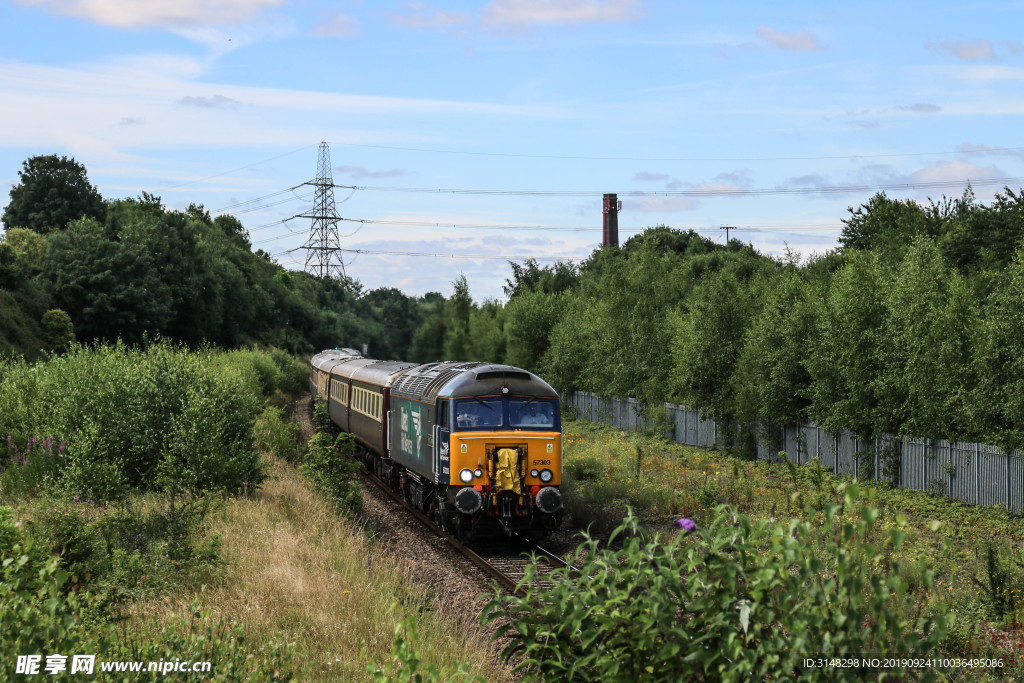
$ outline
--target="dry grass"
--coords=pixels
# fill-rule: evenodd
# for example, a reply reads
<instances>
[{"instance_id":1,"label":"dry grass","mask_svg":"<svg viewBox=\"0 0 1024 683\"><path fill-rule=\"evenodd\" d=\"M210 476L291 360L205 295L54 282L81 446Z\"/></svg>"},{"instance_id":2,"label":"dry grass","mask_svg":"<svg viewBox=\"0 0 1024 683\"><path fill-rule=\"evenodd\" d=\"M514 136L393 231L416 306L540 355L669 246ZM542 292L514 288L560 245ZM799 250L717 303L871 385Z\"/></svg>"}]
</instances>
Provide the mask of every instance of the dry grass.
<instances>
[{"instance_id":1,"label":"dry grass","mask_svg":"<svg viewBox=\"0 0 1024 683\"><path fill-rule=\"evenodd\" d=\"M404 569L389 558L373 557L371 542L322 502L295 470L277 460L269 463L270 478L257 496L234 500L210 519L210 531L223 537L222 554L227 563L226 579L217 586L206 588L200 597L204 606L226 620L234 620L244 624L248 641L257 649L279 640L295 642L295 663L308 666L303 680L367 680L367 664L389 661L397 622L404 617L419 614L419 648L422 661L448 665L460 662L489 681L511 679L508 670L492 660L484 635L462 619L433 610L420 612L428 602L412 588ZM183 593L154 603L134 604L130 616L130 628L148 628L152 616L163 617L186 608L195 595Z\"/></svg>"}]
</instances>

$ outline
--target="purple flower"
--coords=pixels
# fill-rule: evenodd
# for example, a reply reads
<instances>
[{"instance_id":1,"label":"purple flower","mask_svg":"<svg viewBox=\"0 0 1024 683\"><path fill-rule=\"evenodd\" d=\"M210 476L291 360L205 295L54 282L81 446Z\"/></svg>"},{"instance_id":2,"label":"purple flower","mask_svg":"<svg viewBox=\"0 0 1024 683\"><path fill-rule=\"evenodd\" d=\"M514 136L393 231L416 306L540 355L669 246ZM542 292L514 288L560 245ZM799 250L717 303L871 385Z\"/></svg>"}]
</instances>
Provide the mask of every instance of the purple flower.
<instances>
[{"instance_id":1,"label":"purple flower","mask_svg":"<svg viewBox=\"0 0 1024 683\"><path fill-rule=\"evenodd\" d=\"M685 518L681 518L675 521L675 526L681 529L685 532L692 532L696 530L696 524L691 519Z\"/></svg>"},{"instance_id":2,"label":"purple flower","mask_svg":"<svg viewBox=\"0 0 1024 683\"><path fill-rule=\"evenodd\" d=\"M80 498L77 496L76 495L73 499L76 503L80 501Z\"/></svg>"}]
</instances>

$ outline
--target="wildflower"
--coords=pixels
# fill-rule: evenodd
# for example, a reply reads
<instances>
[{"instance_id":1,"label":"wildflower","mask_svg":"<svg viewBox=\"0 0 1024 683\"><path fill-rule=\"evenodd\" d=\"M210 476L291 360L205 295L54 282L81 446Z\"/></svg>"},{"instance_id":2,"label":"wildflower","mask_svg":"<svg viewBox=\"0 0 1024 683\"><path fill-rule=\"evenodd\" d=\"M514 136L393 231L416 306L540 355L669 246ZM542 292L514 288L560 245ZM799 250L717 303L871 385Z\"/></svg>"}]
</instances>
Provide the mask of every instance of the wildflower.
<instances>
[{"instance_id":1,"label":"wildflower","mask_svg":"<svg viewBox=\"0 0 1024 683\"><path fill-rule=\"evenodd\" d=\"M692 532L696 530L696 524L691 519L685 518L681 518L675 521L675 526L682 529L686 532Z\"/></svg>"},{"instance_id":2,"label":"wildflower","mask_svg":"<svg viewBox=\"0 0 1024 683\"><path fill-rule=\"evenodd\" d=\"M75 496L73 499L75 503L80 502L80 500L79 496Z\"/></svg>"}]
</instances>

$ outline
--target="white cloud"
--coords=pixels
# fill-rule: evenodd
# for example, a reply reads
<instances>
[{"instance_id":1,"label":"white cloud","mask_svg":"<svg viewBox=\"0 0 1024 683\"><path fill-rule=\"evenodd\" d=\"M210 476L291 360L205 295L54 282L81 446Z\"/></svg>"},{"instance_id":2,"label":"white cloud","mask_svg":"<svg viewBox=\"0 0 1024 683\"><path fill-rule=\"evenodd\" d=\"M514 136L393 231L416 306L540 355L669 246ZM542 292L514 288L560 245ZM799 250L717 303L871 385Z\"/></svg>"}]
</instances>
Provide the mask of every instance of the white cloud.
<instances>
[{"instance_id":1,"label":"white cloud","mask_svg":"<svg viewBox=\"0 0 1024 683\"><path fill-rule=\"evenodd\" d=\"M957 147L957 151L969 157L977 157L991 155L1005 155L1020 158L1024 158L1024 149L1018 148L1007 148L995 147L983 144L963 143Z\"/></svg>"},{"instance_id":2,"label":"white cloud","mask_svg":"<svg viewBox=\"0 0 1024 683\"><path fill-rule=\"evenodd\" d=\"M988 40L981 39L970 41L960 41L946 40L939 43L931 43L926 46L936 51L947 53L961 60L975 60L992 58L994 54L992 45Z\"/></svg>"},{"instance_id":3,"label":"white cloud","mask_svg":"<svg viewBox=\"0 0 1024 683\"><path fill-rule=\"evenodd\" d=\"M635 173L633 180L638 181L661 181L669 179L669 174L661 173L654 173L643 171Z\"/></svg>"},{"instance_id":4,"label":"white cloud","mask_svg":"<svg viewBox=\"0 0 1024 683\"><path fill-rule=\"evenodd\" d=\"M996 166L983 166L960 160L955 160L934 164L920 169L907 176L910 183L956 182L961 181L965 184L972 179L977 180L1004 177L1008 175Z\"/></svg>"},{"instance_id":5,"label":"white cloud","mask_svg":"<svg viewBox=\"0 0 1024 683\"><path fill-rule=\"evenodd\" d=\"M397 177L407 175L407 171L400 169L391 169L383 171L371 171L361 166L344 165L336 167L333 169L340 174L355 178L380 178Z\"/></svg>"},{"instance_id":6,"label":"white cloud","mask_svg":"<svg viewBox=\"0 0 1024 683\"><path fill-rule=\"evenodd\" d=\"M757 35L766 43L776 48L789 51L819 51L823 49L817 39L805 29L790 33L779 32L767 26L761 25L757 27Z\"/></svg>"},{"instance_id":7,"label":"white cloud","mask_svg":"<svg viewBox=\"0 0 1024 683\"><path fill-rule=\"evenodd\" d=\"M482 24L489 28L499 28L520 27L539 24L557 24L604 23L637 20L642 14L642 7L639 0L495 0L483 8Z\"/></svg>"},{"instance_id":8,"label":"white cloud","mask_svg":"<svg viewBox=\"0 0 1024 683\"><path fill-rule=\"evenodd\" d=\"M674 195L650 195L640 192L629 193L623 201L623 211L635 211L647 213L660 212L693 211L699 207L699 203L691 197Z\"/></svg>"},{"instance_id":9,"label":"white cloud","mask_svg":"<svg viewBox=\"0 0 1024 683\"><path fill-rule=\"evenodd\" d=\"M231 109L236 108L242 103L237 100L225 96L220 94L216 94L210 97L206 97L186 96L178 100L179 105L195 107L206 109L221 109L226 108Z\"/></svg>"},{"instance_id":10,"label":"white cloud","mask_svg":"<svg viewBox=\"0 0 1024 683\"><path fill-rule=\"evenodd\" d=\"M895 109L900 112L921 113L935 113L940 112L942 108L937 105L929 103L916 103L912 105L900 106L896 106Z\"/></svg>"},{"instance_id":11,"label":"white cloud","mask_svg":"<svg viewBox=\"0 0 1024 683\"><path fill-rule=\"evenodd\" d=\"M115 28L149 28L153 27L174 28L235 25L255 20L264 10L280 5L282 0L48 0L15 0L18 4L41 7L55 14L64 14Z\"/></svg>"},{"instance_id":12,"label":"white cloud","mask_svg":"<svg viewBox=\"0 0 1024 683\"><path fill-rule=\"evenodd\" d=\"M472 21L471 16L467 13L438 10L422 2L413 2L406 5L407 11L403 14L395 13L390 16L393 24L406 28L417 29L447 29L466 24Z\"/></svg>"},{"instance_id":13,"label":"white cloud","mask_svg":"<svg viewBox=\"0 0 1024 683\"><path fill-rule=\"evenodd\" d=\"M321 13L322 22L313 28L313 35L323 37L336 37L353 36L357 34L357 23L355 19L339 12L326 11Z\"/></svg>"},{"instance_id":14,"label":"white cloud","mask_svg":"<svg viewBox=\"0 0 1024 683\"><path fill-rule=\"evenodd\" d=\"M970 83L984 83L996 81L1009 81L1024 80L1024 69L997 65L950 65L934 67L927 70L941 77L947 77Z\"/></svg>"}]
</instances>

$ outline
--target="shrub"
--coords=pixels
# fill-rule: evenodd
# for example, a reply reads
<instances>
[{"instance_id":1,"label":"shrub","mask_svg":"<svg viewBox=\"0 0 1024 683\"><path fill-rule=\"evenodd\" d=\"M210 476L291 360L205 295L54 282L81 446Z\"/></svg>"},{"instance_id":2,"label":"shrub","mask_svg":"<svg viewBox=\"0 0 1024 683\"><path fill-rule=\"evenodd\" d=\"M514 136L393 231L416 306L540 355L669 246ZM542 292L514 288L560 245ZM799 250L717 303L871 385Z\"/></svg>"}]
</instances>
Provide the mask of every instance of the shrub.
<instances>
[{"instance_id":1,"label":"shrub","mask_svg":"<svg viewBox=\"0 0 1024 683\"><path fill-rule=\"evenodd\" d=\"M327 499L341 512L351 515L359 512L363 508L358 474L361 466L351 458L354 451L354 438L349 434L340 434L335 441L328 432L320 431L310 440L304 464L300 467L303 474L311 480L317 491Z\"/></svg>"},{"instance_id":2,"label":"shrub","mask_svg":"<svg viewBox=\"0 0 1024 683\"><path fill-rule=\"evenodd\" d=\"M803 657L839 657L936 652L952 622L939 607L939 616L926 616L913 604L895 561L888 567L874 563L883 548L868 541L878 510L861 502L856 484L847 488L844 506L827 506L823 527L793 521L785 528L773 528L767 521L753 522L726 505L719 506L711 523L692 537L678 536L670 540L646 534L631 511L608 544L622 543L617 551L588 538L583 547L582 578L572 578L567 570L557 570L550 586L534 584L535 567L530 567L521 583L526 589L524 597L493 595L481 616L487 622L508 614L509 622L495 634L512 638L504 657L523 656L518 668L532 680L758 680L769 677L814 679L818 670L800 670ZM857 681L872 671L836 669L837 678ZM897 548L905 533L894 528L885 543ZM934 573L925 566L921 573L921 585L931 589ZM888 672L895 676L905 673L894 668Z\"/></svg>"},{"instance_id":3,"label":"shrub","mask_svg":"<svg viewBox=\"0 0 1024 683\"><path fill-rule=\"evenodd\" d=\"M96 602L90 594L69 589L70 574L60 568L59 560L48 556L31 537L15 526L10 508L0 506L0 580L0 650L0 658L10 666L19 654L70 652L85 653L98 652L102 639L82 626L85 616Z\"/></svg>"},{"instance_id":4,"label":"shrub","mask_svg":"<svg viewBox=\"0 0 1024 683\"><path fill-rule=\"evenodd\" d=\"M276 457L292 463L300 462L303 452L299 426L292 422L286 422L283 418L283 409L268 406L257 419L254 429L255 445L258 452L271 454Z\"/></svg>"},{"instance_id":5,"label":"shrub","mask_svg":"<svg viewBox=\"0 0 1024 683\"><path fill-rule=\"evenodd\" d=\"M252 424L263 401L254 382L248 384L243 375L231 372L211 351L189 352L160 341L143 350L131 349L120 343L113 346L75 347L67 354L36 365L20 361L0 362L0 434L10 434L16 444L43 433L67 444L58 464L60 485L68 495L104 502L124 498L131 489L189 491L254 489L262 480L258 456L252 447Z\"/></svg>"},{"instance_id":6,"label":"shrub","mask_svg":"<svg viewBox=\"0 0 1024 683\"><path fill-rule=\"evenodd\" d=\"M51 437L44 437L41 441L37 436L27 440L23 449L15 442L12 435L7 435L6 461L0 458L0 499L11 501L24 499L38 495L45 486L56 479L66 444L57 441Z\"/></svg>"},{"instance_id":7,"label":"shrub","mask_svg":"<svg viewBox=\"0 0 1024 683\"><path fill-rule=\"evenodd\" d=\"M187 613L175 614L163 622L154 619L151 626L153 634L122 634L121 641L104 655L107 660L157 661L172 662L176 660L196 662L204 661L212 663L212 671L205 673L175 672L175 680L194 681L232 681L243 680L277 682L292 681L296 673L292 660L294 645L277 638L270 651L252 652L246 647L244 629L241 624L227 624L222 619L214 620L211 610L203 610L200 603L194 601ZM166 680L166 672L148 672L131 680L150 681Z\"/></svg>"},{"instance_id":8,"label":"shrub","mask_svg":"<svg viewBox=\"0 0 1024 683\"><path fill-rule=\"evenodd\" d=\"M208 579L222 571L223 562L219 555L220 539L215 536L201 542L206 517L213 503L207 498L198 499L158 501L137 510L129 500L124 505L108 509L88 501L44 501L29 528L35 537L47 545L51 553L59 555L63 566L74 578L73 585L81 584L89 587L98 597L98 605L106 609L124 600L161 591L191 578L195 580Z\"/></svg>"},{"instance_id":9,"label":"shrub","mask_svg":"<svg viewBox=\"0 0 1024 683\"><path fill-rule=\"evenodd\" d=\"M370 663L367 667L367 672L375 683L422 683L432 681L465 681L469 683L486 683L484 676L471 676L462 664L457 664L454 669L447 667L442 668L434 664L424 664L421 660L418 645L417 618L409 617L400 621L395 628L394 642L391 662L379 666Z\"/></svg>"}]
</instances>

